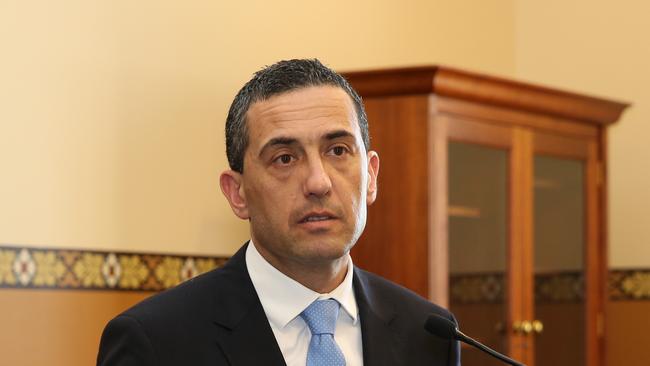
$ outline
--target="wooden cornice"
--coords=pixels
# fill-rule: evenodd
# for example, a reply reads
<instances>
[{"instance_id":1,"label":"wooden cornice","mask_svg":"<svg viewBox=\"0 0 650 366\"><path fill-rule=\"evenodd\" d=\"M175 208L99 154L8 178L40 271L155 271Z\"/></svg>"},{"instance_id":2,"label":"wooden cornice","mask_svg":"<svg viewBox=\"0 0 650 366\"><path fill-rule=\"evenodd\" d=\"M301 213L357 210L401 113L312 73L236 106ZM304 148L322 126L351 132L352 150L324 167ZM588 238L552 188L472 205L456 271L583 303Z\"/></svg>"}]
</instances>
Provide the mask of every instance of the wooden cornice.
<instances>
[{"instance_id":1,"label":"wooden cornice","mask_svg":"<svg viewBox=\"0 0 650 366\"><path fill-rule=\"evenodd\" d=\"M530 84L516 81L469 72L442 66L425 66L421 67L397 68L380 70L345 72L343 74L362 97L370 97L421 94L433 94L468 101L554 116L601 125L608 125L618 120L624 110L630 104Z\"/></svg>"}]
</instances>

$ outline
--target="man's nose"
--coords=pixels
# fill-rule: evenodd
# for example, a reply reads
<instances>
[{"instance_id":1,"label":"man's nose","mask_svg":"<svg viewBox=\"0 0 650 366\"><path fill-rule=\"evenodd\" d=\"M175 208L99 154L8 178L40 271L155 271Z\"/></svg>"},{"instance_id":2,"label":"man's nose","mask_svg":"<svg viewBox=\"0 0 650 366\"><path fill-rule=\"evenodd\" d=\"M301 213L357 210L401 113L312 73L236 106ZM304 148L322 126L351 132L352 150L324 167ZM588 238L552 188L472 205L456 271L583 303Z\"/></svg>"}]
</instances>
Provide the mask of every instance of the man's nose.
<instances>
[{"instance_id":1,"label":"man's nose","mask_svg":"<svg viewBox=\"0 0 650 366\"><path fill-rule=\"evenodd\" d=\"M320 157L308 159L307 171L307 175L304 182L304 193L306 197L311 196L322 197L327 195L330 191L332 187L330 177Z\"/></svg>"}]
</instances>

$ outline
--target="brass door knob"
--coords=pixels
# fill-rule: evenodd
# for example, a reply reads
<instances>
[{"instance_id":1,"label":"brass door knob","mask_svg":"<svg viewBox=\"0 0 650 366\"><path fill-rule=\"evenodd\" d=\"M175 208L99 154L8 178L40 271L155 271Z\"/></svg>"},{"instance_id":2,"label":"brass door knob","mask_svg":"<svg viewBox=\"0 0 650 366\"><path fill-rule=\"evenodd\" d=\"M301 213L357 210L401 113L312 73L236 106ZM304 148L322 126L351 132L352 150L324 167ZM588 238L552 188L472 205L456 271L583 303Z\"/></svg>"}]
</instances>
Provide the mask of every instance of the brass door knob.
<instances>
[{"instance_id":1,"label":"brass door knob","mask_svg":"<svg viewBox=\"0 0 650 366\"><path fill-rule=\"evenodd\" d=\"M513 332L515 333L519 333L523 330L521 328L521 323L523 323L519 321L515 321L512 326Z\"/></svg>"},{"instance_id":2,"label":"brass door knob","mask_svg":"<svg viewBox=\"0 0 650 366\"><path fill-rule=\"evenodd\" d=\"M532 327L533 331L537 334L541 334L543 332L544 328L544 324L539 320L534 320L532 323Z\"/></svg>"},{"instance_id":3,"label":"brass door knob","mask_svg":"<svg viewBox=\"0 0 650 366\"><path fill-rule=\"evenodd\" d=\"M530 334L533 330L533 326L531 322L526 320L527 321L522 321L514 322L513 325L513 329L515 333L525 334L526 335Z\"/></svg>"}]
</instances>

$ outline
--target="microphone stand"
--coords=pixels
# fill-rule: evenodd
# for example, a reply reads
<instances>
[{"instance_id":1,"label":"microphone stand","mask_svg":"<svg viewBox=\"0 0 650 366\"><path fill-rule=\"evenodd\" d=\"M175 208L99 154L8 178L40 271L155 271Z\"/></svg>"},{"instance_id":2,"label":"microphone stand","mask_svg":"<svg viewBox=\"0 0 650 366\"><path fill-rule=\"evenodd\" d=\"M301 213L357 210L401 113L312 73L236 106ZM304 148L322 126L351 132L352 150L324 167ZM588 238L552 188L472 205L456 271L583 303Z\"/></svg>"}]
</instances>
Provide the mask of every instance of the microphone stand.
<instances>
[{"instance_id":1,"label":"microphone stand","mask_svg":"<svg viewBox=\"0 0 650 366\"><path fill-rule=\"evenodd\" d=\"M453 339L461 341L482 351L508 364L515 366L526 366L486 346L461 332L455 323L448 319L436 314L430 314L426 321L424 327L427 331L440 338L449 340Z\"/></svg>"},{"instance_id":2,"label":"microphone stand","mask_svg":"<svg viewBox=\"0 0 650 366\"><path fill-rule=\"evenodd\" d=\"M456 339L461 341L472 346L481 350L506 363L515 366L526 366L488 347L468 336L461 332L460 330L456 329L454 336Z\"/></svg>"}]
</instances>

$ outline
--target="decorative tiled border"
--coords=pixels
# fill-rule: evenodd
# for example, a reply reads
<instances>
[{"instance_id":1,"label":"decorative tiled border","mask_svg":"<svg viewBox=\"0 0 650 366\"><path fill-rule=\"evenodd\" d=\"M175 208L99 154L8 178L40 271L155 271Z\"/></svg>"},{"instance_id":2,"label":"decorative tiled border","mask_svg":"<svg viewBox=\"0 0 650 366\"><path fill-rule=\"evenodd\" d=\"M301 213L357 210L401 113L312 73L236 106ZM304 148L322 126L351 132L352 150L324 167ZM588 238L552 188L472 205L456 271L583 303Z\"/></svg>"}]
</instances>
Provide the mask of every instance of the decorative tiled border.
<instances>
[{"instance_id":1,"label":"decorative tiled border","mask_svg":"<svg viewBox=\"0 0 650 366\"><path fill-rule=\"evenodd\" d=\"M504 277L502 273L480 273L476 274L462 274L452 275L450 279L450 289L451 301L460 304L483 303L501 303L504 298ZM552 273L535 275L535 297L537 302L548 303L556 303L579 302L584 299L584 278L582 273L574 271ZM608 298L613 301L634 300L650 301L650 269L618 269L610 270L608 278Z\"/></svg>"},{"instance_id":2,"label":"decorative tiled border","mask_svg":"<svg viewBox=\"0 0 650 366\"><path fill-rule=\"evenodd\" d=\"M609 274L609 296L610 300L650 300L650 269L647 268L643 269L627 269L611 270Z\"/></svg>"},{"instance_id":3,"label":"decorative tiled border","mask_svg":"<svg viewBox=\"0 0 650 366\"><path fill-rule=\"evenodd\" d=\"M506 285L503 273L493 273L454 274L450 278L450 295L452 303L461 304L481 304L490 303L495 304L502 303L505 297ZM584 283L582 274L578 272L560 272L535 275L535 298L537 302L550 303L578 302L582 300L584 291Z\"/></svg>"},{"instance_id":4,"label":"decorative tiled border","mask_svg":"<svg viewBox=\"0 0 650 366\"><path fill-rule=\"evenodd\" d=\"M172 287L188 279L222 265L228 258L222 257L191 256L78 250L0 246L0 288L33 288L90 290L159 291Z\"/></svg>"},{"instance_id":5,"label":"decorative tiled border","mask_svg":"<svg viewBox=\"0 0 650 366\"><path fill-rule=\"evenodd\" d=\"M535 291L535 301L538 303L573 303L583 301L585 288L584 285L584 278L583 273L576 271L567 271L565 272L560 272L539 274L535 275L534 281Z\"/></svg>"},{"instance_id":6,"label":"decorative tiled border","mask_svg":"<svg viewBox=\"0 0 650 366\"><path fill-rule=\"evenodd\" d=\"M471 274L455 274L450 276L450 299L452 303L467 304L479 304L490 303L494 304L503 303L505 292L504 284L505 285L503 273L475 273Z\"/></svg>"},{"instance_id":7,"label":"decorative tiled border","mask_svg":"<svg viewBox=\"0 0 650 366\"><path fill-rule=\"evenodd\" d=\"M227 261L227 257L192 256L159 254L22 247L0 245L0 288L34 288L59 289L141 291L160 291L174 286L188 279L222 265ZM450 289L451 301L457 303L503 303L505 295L505 285L503 273L453 274L450 279ZM535 276L536 300L544 302L576 302L582 300L584 292L584 280L580 272L560 272ZM631 300L641 300L650 301L650 268L640 269L619 269L610 271L608 281L609 299L614 301Z\"/></svg>"}]
</instances>

